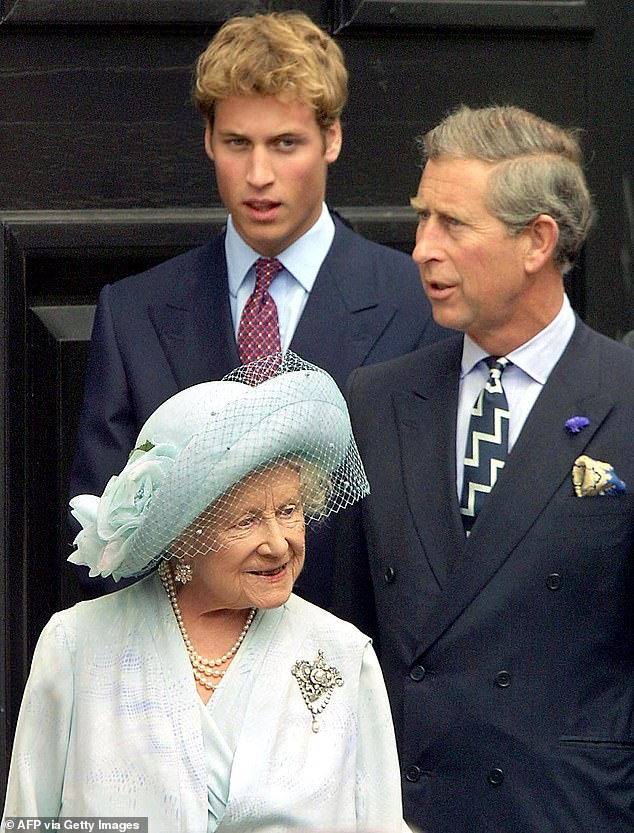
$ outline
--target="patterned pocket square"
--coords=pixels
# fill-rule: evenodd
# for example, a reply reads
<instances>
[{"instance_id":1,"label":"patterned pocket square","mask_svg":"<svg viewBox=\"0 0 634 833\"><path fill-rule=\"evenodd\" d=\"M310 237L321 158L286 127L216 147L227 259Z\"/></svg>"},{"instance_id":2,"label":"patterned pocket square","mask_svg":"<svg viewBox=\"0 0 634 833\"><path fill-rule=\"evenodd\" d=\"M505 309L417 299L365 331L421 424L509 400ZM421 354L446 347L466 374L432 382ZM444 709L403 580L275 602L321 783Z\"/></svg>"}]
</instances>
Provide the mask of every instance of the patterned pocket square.
<instances>
[{"instance_id":1,"label":"patterned pocket square","mask_svg":"<svg viewBox=\"0 0 634 833\"><path fill-rule=\"evenodd\" d=\"M572 479L576 497L597 496L614 496L626 492L626 484L618 478L613 468L610 464L593 459L583 454L575 460L572 471Z\"/></svg>"}]
</instances>

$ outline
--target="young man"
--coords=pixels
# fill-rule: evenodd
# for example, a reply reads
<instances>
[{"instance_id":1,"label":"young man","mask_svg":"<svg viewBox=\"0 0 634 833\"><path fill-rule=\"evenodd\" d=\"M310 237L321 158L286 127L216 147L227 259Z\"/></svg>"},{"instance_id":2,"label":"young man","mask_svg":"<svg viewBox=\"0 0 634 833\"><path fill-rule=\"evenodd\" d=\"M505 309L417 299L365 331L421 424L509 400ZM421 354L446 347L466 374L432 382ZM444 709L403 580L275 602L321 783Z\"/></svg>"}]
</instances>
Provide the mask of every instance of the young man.
<instances>
[{"instance_id":1,"label":"young man","mask_svg":"<svg viewBox=\"0 0 634 833\"><path fill-rule=\"evenodd\" d=\"M420 217L414 254L436 322L462 333L407 357L353 372L349 389L354 428L372 492L351 522L338 566L336 610L376 637L389 691L400 745L406 820L430 833L516 832L529 833L627 833L634 829L634 438L634 353L590 329L575 316L566 297L562 275L576 259L590 225L592 209L576 136L516 107L459 109L424 137L425 166L413 206Z\"/></svg>"},{"instance_id":2,"label":"young man","mask_svg":"<svg viewBox=\"0 0 634 833\"><path fill-rule=\"evenodd\" d=\"M347 73L339 46L300 12L233 18L223 25L199 59L194 90L195 102L206 120L205 147L214 167L220 193L229 214L226 232L200 248L103 289L97 307L70 494L101 493L109 477L121 469L142 424L157 406L179 390L205 380L219 379L236 366L264 352L291 347L297 354L329 371L342 387L352 368L403 354L440 336L412 263L405 255L367 241L331 215L324 203L328 167L337 159L342 145L340 115L347 97ZM297 591L318 604L328 605L331 582L331 540L327 529L309 541L307 566Z\"/></svg>"}]
</instances>

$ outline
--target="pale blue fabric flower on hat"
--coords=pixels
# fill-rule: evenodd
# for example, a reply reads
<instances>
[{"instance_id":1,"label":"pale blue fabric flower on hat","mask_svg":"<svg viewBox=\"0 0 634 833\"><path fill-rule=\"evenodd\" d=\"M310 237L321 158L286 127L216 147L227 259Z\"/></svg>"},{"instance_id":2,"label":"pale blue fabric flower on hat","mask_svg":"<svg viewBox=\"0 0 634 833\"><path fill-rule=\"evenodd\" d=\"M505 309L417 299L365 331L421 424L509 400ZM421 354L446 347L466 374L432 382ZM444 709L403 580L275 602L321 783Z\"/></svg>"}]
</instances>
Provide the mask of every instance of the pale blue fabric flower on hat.
<instances>
[{"instance_id":1,"label":"pale blue fabric flower on hat","mask_svg":"<svg viewBox=\"0 0 634 833\"><path fill-rule=\"evenodd\" d=\"M125 560L128 540L139 526L152 500L154 493L160 488L180 451L174 445L163 443L156 446L146 442L145 447L134 449L120 475L111 477L101 498L90 495L80 495L70 501L73 516L79 521L83 528L77 536L74 543L77 548L67 560L73 563L90 567L90 577L112 575L115 581L122 577L117 570Z\"/></svg>"}]
</instances>

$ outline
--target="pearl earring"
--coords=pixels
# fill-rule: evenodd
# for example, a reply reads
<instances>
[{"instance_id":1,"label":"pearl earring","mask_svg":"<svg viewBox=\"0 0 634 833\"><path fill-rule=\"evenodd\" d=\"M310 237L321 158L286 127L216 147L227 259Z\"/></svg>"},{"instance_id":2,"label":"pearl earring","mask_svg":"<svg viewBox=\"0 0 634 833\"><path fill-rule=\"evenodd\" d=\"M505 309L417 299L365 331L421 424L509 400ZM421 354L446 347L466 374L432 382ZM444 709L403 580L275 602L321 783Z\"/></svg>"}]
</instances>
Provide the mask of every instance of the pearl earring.
<instances>
[{"instance_id":1,"label":"pearl earring","mask_svg":"<svg viewBox=\"0 0 634 833\"><path fill-rule=\"evenodd\" d=\"M182 561L174 565L174 580L182 584L185 584L193 580L193 572L191 564Z\"/></svg>"}]
</instances>

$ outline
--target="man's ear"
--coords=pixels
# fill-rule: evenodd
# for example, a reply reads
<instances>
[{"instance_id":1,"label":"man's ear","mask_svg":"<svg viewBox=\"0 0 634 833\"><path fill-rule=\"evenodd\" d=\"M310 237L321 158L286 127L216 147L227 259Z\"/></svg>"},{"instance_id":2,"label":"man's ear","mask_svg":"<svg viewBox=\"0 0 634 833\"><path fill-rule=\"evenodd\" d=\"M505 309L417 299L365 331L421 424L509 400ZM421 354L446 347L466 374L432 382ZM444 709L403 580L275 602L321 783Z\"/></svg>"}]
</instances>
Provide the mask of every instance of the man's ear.
<instances>
[{"instance_id":1,"label":"man's ear","mask_svg":"<svg viewBox=\"0 0 634 833\"><path fill-rule=\"evenodd\" d=\"M326 162L330 164L336 161L340 153L342 145L342 130L340 121L336 120L333 124L328 127L324 132L324 138L325 150L324 154Z\"/></svg>"},{"instance_id":2,"label":"man's ear","mask_svg":"<svg viewBox=\"0 0 634 833\"><path fill-rule=\"evenodd\" d=\"M527 273L535 274L548 265L552 263L559 236L559 229L557 223L550 215L540 214L524 231L526 243L524 253L524 263Z\"/></svg>"},{"instance_id":3,"label":"man's ear","mask_svg":"<svg viewBox=\"0 0 634 833\"><path fill-rule=\"evenodd\" d=\"M208 121L205 130L204 140L205 152L209 159L213 162L214 160L214 156L212 146L212 127Z\"/></svg>"}]
</instances>

